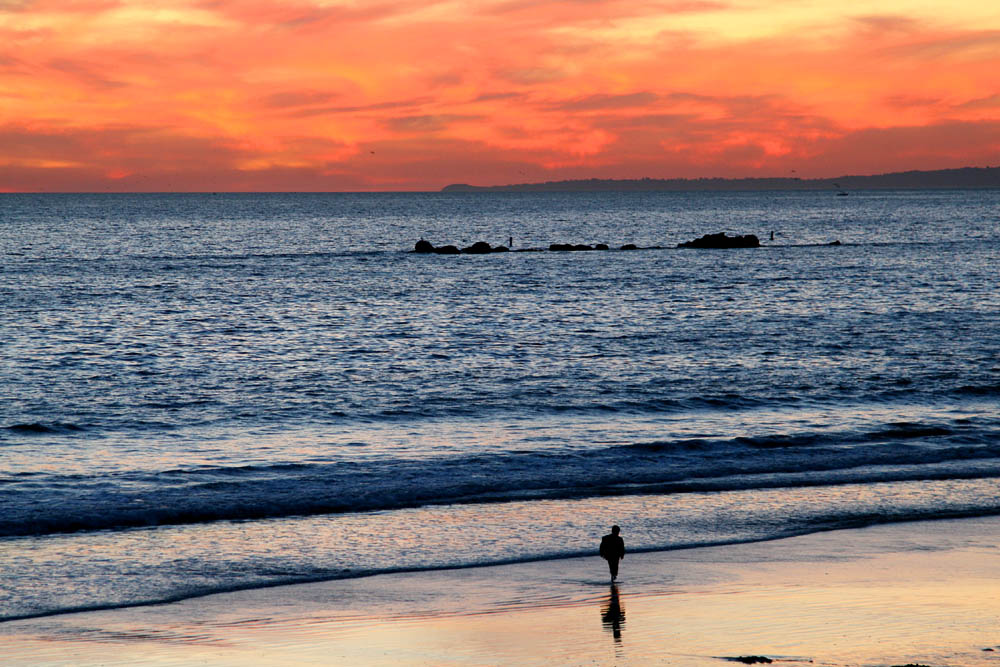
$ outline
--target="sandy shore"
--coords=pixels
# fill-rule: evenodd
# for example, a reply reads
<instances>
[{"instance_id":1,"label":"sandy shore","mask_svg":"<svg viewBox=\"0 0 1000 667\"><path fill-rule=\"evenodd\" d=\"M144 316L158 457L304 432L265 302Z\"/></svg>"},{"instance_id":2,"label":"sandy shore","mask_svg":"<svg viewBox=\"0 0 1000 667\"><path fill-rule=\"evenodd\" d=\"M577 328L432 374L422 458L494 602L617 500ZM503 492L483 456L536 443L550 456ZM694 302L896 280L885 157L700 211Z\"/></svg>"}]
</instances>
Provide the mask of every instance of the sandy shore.
<instances>
[{"instance_id":1,"label":"sandy shore","mask_svg":"<svg viewBox=\"0 0 1000 667\"><path fill-rule=\"evenodd\" d=\"M1000 518L900 524L819 534L763 543L627 556L617 588L610 587L605 566L597 557L437 572L397 574L216 595L167 605L59 616L0 624L0 654L7 665L474 665L727 665L726 657L764 656L782 665L1000 665Z\"/></svg>"}]
</instances>

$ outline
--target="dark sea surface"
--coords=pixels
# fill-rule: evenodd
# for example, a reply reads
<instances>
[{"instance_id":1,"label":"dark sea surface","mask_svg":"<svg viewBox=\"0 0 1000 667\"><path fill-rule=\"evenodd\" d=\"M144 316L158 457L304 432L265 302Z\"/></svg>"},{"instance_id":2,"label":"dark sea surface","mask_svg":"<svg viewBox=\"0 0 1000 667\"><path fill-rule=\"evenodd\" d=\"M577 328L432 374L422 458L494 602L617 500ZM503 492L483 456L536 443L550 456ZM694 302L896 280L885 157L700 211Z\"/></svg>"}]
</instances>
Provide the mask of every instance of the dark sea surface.
<instances>
[{"instance_id":1,"label":"dark sea surface","mask_svg":"<svg viewBox=\"0 0 1000 667\"><path fill-rule=\"evenodd\" d=\"M591 553L611 523L620 523L630 550L652 550L756 540L871 523L1000 513L1000 190L984 191L699 193L437 194L0 195L0 619L177 599L221 590L403 570L555 558ZM439 256L408 252L421 236L436 244L505 243L513 235L515 248L546 247L552 242L662 245L656 250ZM675 249L676 243L718 231L758 234L766 247L740 250Z\"/></svg>"}]
</instances>

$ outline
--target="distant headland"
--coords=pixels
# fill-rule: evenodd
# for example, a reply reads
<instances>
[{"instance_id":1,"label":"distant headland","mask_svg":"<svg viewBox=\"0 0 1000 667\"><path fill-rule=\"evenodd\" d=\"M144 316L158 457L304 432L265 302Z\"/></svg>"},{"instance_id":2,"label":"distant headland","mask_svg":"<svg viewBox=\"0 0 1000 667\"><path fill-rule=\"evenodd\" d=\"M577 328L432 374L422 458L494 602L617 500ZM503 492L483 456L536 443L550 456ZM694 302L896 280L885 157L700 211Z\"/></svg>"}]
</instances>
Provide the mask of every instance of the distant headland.
<instances>
[{"instance_id":1,"label":"distant headland","mask_svg":"<svg viewBox=\"0 0 1000 667\"><path fill-rule=\"evenodd\" d=\"M490 186L476 186L464 184L452 184L443 188L441 192L584 192L607 191L733 191L792 190L834 190L839 191L858 190L915 189L969 189L1000 188L1000 167L967 167L932 171L911 171L863 176L846 176L818 179L788 178L740 178L736 179L716 178L680 179L596 179L572 180Z\"/></svg>"}]
</instances>

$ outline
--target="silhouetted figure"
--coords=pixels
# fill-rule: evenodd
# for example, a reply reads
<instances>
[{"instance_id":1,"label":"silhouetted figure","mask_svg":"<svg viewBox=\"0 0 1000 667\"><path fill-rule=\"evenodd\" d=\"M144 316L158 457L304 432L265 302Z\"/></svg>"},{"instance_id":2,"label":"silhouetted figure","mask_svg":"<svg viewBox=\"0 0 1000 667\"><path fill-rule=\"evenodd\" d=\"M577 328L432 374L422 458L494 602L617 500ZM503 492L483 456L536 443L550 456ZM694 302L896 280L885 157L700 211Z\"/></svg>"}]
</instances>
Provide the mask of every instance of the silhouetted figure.
<instances>
[{"instance_id":1,"label":"silhouetted figure","mask_svg":"<svg viewBox=\"0 0 1000 667\"><path fill-rule=\"evenodd\" d=\"M610 596L606 604L602 609L602 621L605 627L609 628L612 632L613 637L616 643L621 642L622 630L625 620L625 615L620 603L618 590L615 584L611 584Z\"/></svg>"},{"instance_id":2,"label":"silhouetted figure","mask_svg":"<svg viewBox=\"0 0 1000 667\"><path fill-rule=\"evenodd\" d=\"M599 551L601 557L607 560L612 581L616 580L619 567L619 561L625 556L625 548L623 539L619 536L620 528L618 525L613 525L611 534L603 536Z\"/></svg>"}]
</instances>

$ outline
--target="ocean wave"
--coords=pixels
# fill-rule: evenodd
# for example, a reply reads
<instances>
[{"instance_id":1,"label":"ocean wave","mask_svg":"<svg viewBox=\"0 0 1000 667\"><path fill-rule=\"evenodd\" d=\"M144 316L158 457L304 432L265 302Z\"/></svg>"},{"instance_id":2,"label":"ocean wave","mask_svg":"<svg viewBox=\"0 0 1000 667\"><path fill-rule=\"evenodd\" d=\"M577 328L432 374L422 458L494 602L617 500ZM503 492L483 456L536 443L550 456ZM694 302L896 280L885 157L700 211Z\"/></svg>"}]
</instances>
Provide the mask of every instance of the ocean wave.
<instances>
[{"instance_id":1,"label":"ocean wave","mask_svg":"<svg viewBox=\"0 0 1000 667\"><path fill-rule=\"evenodd\" d=\"M233 466L176 467L155 472L126 472L110 475L50 475L7 480L0 490L5 511L0 520L0 536L31 535L115 528L399 509L422 506L535 499L564 499L646 493L682 493L927 479L964 479L1000 476L1000 430L982 425L896 423L880 428L838 434L803 432L752 438L688 438L640 442L587 449L563 449L456 455L416 459L394 458L315 463L287 462Z\"/></svg>"},{"instance_id":2,"label":"ocean wave","mask_svg":"<svg viewBox=\"0 0 1000 667\"><path fill-rule=\"evenodd\" d=\"M0 429L14 433L23 434L33 434L74 433L84 431L85 427L74 424L64 423L48 423L34 422L32 423L24 423L1 427Z\"/></svg>"},{"instance_id":3,"label":"ocean wave","mask_svg":"<svg viewBox=\"0 0 1000 667\"><path fill-rule=\"evenodd\" d=\"M237 399L196 396L160 397L155 394L164 379L158 376L135 390L140 398L80 396L92 400L72 416L79 421L62 420L54 410L51 420L30 421L34 416L11 414L6 425L0 426L0 442L40 434L71 436L84 432L96 438L112 434L144 434L211 428L247 433L281 423L295 427L300 424L368 427L372 425L405 426L451 419L469 420L524 419L558 417L603 418L614 415L660 418L679 414L695 419L720 413L735 414L774 410L775 406L820 410L831 413L860 407L866 409L899 406L902 411L911 411L914 405L932 405L944 395L960 398L959 406L985 401L1000 393L1000 385L971 385L929 388L912 381L886 390L884 380L872 381L873 391L858 391L858 387L813 387L802 384L789 389L770 386L748 387L742 392L695 393L669 392L654 378L636 389L611 389L601 392L541 383L512 390L508 386L525 382L520 376L491 383L472 379L463 389L477 393L477 400L469 400L469 394L455 389L436 393L408 392L393 388L383 392L350 386L344 393L335 382L318 387L306 380L287 383L270 403L261 405L257 378L245 397ZM906 424L869 437L908 437ZM758 446L782 446L781 435L772 442L762 439ZM911 436L948 435L943 432L916 432ZM138 376L152 375L152 371L139 367L135 371ZM348 351L345 356L365 354L368 348ZM159 368L166 362L158 357L150 365ZM182 383L187 377L167 378ZM441 375L441 382L450 381L450 376ZM800 444L793 438L788 444Z\"/></svg>"},{"instance_id":4,"label":"ocean wave","mask_svg":"<svg viewBox=\"0 0 1000 667\"><path fill-rule=\"evenodd\" d=\"M955 389L953 393L962 396L974 396L978 397L985 396L996 396L1000 395L1000 383L993 384L973 385L964 385Z\"/></svg>"}]
</instances>

